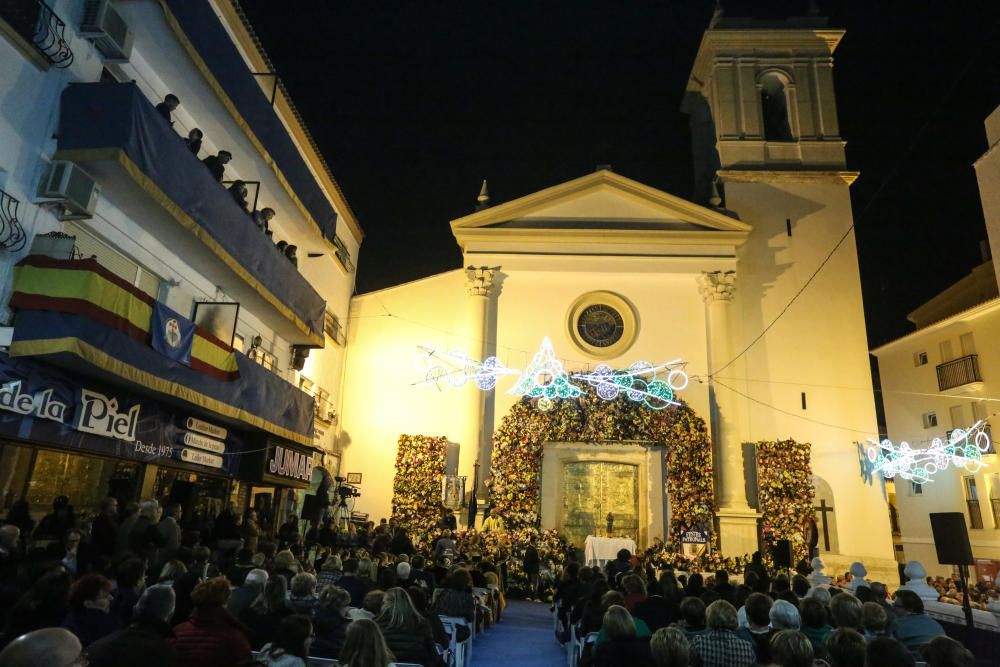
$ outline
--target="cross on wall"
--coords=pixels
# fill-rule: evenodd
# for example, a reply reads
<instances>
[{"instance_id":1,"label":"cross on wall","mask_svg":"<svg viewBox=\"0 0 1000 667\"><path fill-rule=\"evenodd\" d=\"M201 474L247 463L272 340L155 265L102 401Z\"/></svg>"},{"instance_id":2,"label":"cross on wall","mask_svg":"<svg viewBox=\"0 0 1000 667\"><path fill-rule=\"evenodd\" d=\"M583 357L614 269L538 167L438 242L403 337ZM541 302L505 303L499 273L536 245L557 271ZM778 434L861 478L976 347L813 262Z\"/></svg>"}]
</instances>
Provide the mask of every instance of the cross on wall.
<instances>
[{"instance_id":1,"label":"cross on wall","mask_svg":"<svg viewBox=\"0 0 1000 667\"><path fill-rule=\"evenodd\" d=\"M820 520L821 518L824 551L830 552L830 539L828 519L827 514L834 511L834 507L826 505L826 499L821 499L819 506L814 507L815 512L820 513Z\"/></svg>"}]
</instances>

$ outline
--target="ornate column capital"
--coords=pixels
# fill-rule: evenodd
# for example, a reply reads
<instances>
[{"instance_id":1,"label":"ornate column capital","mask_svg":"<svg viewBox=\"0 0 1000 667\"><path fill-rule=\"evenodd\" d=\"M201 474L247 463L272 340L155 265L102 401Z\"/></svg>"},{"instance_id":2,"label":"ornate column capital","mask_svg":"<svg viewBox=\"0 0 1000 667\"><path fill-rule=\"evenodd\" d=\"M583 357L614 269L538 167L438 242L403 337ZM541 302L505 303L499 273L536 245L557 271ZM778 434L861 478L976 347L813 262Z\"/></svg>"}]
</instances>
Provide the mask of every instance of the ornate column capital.
<instances>
[{"instance_id":1,"label":"ornate column capital","mask_svg":"<svg viewBox=\"0 0 1000 667\"><path fill-rule=\"evenodd\" d=\"M698 279L699 290L703 297L706 303L719 300L724 301L729 301L733 299L735 290L736 276L736 271L713 271L711 272L703 272Z\"/></svg>"},{"instance_id":2,"label":"ornate column capital","mask_svg":"<svg viewBox=\"0 0 1000 667\"><path fill-rule=\"evenodd\" d=\"M478 267L470 266L465 269L466 279L466 286L470 296L489 297L495 285L494 280L495 271L500 267L488 267L484 266Z\"/></svg>"}]
</instances>

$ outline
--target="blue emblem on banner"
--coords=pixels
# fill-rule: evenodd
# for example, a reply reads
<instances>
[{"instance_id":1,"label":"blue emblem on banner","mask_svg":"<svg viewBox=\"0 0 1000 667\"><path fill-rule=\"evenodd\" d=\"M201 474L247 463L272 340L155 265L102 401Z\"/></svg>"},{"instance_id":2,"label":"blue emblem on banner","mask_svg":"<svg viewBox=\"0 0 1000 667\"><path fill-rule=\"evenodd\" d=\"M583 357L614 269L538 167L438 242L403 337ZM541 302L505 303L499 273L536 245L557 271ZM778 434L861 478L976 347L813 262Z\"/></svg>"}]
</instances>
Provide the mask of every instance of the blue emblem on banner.
<instances>
[{"instance_id":1,"label":"blue emblem on banner","mask_svg":"<svg viewBox=\"0 0 1000 667\"><path fill-rule=\"evenodd\" d=\"M157 351L173 360L190 365L192 345L195 333L195 326L192 321L181 316L161 302L157 301L154 305L151 324L152 346Z\"/></svg>"}]
</instances>

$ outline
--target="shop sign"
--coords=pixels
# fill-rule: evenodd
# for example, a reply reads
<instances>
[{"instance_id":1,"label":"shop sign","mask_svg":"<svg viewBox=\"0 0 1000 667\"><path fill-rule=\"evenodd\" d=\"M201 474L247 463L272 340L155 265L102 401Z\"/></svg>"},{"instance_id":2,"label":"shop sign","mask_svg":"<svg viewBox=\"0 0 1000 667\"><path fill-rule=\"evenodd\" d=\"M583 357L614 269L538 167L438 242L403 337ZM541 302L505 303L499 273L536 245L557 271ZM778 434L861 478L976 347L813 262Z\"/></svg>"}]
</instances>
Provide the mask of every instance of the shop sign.
<instances>
[{"instance_id":1,"label":"shop sign","mask_svg":"<svg viewBox=\"0 0 1000 667\"><path fill-rule=\"evenodd\" d=\"M201 434L206 435L219 440L224 440L228 434L228 429L193 417L188 417L185 422L185 428L190 431L194 431Z\"/></svg>"},{"instance_id":2,"label":"shop sign","mask_svg":"<svg viewBox=\"0 0 1000 667\"><path fill-rule=\"evenodd\" d=\"M136 433L141 405L137 403L126 411L118 412L118 400L88 389L80 388L81 407L74 426L77 430L87 433L132 442L136 441Z\"/></svg>"},{"instance_id":3,"label":"shop sign","mask_svg":"<svg viewBox=\"0 0 1000 667\"><path fill-rule=\"evenodd\" d=\"M266 472L273 475L307 483L311 481L313 465L313 454L302 453L287 447L273 444L269 449L268 458L266 465Z\"/></svg>"},{"instance_id":4,"label":"shop sign","mask_svg":"<svg viewBox=\"0 0 1000 667\"><path fill-rule=\"evenodd\" d=\"M0 386L0 408L9 411L22 415L31 415L58 422L63 423L69 410L67 404L54 399L52 389L45 390L36 394L22 391L22 381L10 381Z\"/></svg>"},{"instance_id":5,"label":"shop sign","mask_svg":"<svg viewBox=\"0 0 1000 667\"><path fill-rule=\"evenodd\" d=\"M199 435L195 433L188 432L183 434L181 441L183 445L220 454L225 453L225 443L205 436Z\"/></svg>"},{"instance_id":6,"label":"shop sign","mask_svg":"<svg viewBox=\"0 0 1000 667\"><path fill-rule=\"evenodd\" d=\"M222 468L224 464L223 458L214 454L196 449L185 448L181 450L180 457L182 461L188 462L216 468Z\"/></svg>"}]
</instances>

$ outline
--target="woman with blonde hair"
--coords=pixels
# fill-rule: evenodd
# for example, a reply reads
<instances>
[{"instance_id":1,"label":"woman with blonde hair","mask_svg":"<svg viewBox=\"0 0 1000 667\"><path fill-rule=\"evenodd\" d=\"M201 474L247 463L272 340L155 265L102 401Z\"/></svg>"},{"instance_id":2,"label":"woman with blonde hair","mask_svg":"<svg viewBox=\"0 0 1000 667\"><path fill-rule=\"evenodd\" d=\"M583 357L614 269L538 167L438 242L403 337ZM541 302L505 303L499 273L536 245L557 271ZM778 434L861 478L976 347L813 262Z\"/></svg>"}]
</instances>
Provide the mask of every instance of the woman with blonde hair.
<instances>
[{"instance_id":1,"label":"woman with blonde hair","mask_svg":"<svg viewBox=\"0 0 1000 667\"><path fill-rule=\"evenodd\" d=\"M381 631L386 644L399 661L420 664L429 667L436 663L437 657L432 628L427 620L419 613L408 593L403 588L395 587L385 592L380 613L375 619Z\"/></svg>"},{"instance_id":2,"label":"woman with blonde hair","mask_svg":"<svg viewBox=\"0 0 1000 667\"><path fill-rule=\"evenodd\" d=\"M187 572L187 568L182 561L174 559L166 562L161 569L157 582L158 584L172 585L176 579Z\"/></svg>"},{"instance_id":3,"label":"woman with blonde hair","mask_svg":"<svg viewBox=\"0 0 1000 667\"><path fill-rule=\"evenodd\" d=\"M690 663L690 649L688 641L683 632L674 627L665 627L657 630L653 635L650 642L651 653L656 667L688 667Z\"/></svg>"},{"instance_id":4,"label":"woman with blonde hair","mask_svg":"<svg viewBox=\"0 0 1000 667\"><path fill-rule=\"evenodd\" d=\"M355 620L348 628L344 646L340 654L339 663L345 667L389 667L396 659L387 646L378 625L374 621L366 619Z\"/></svg>"}]
</instances>

